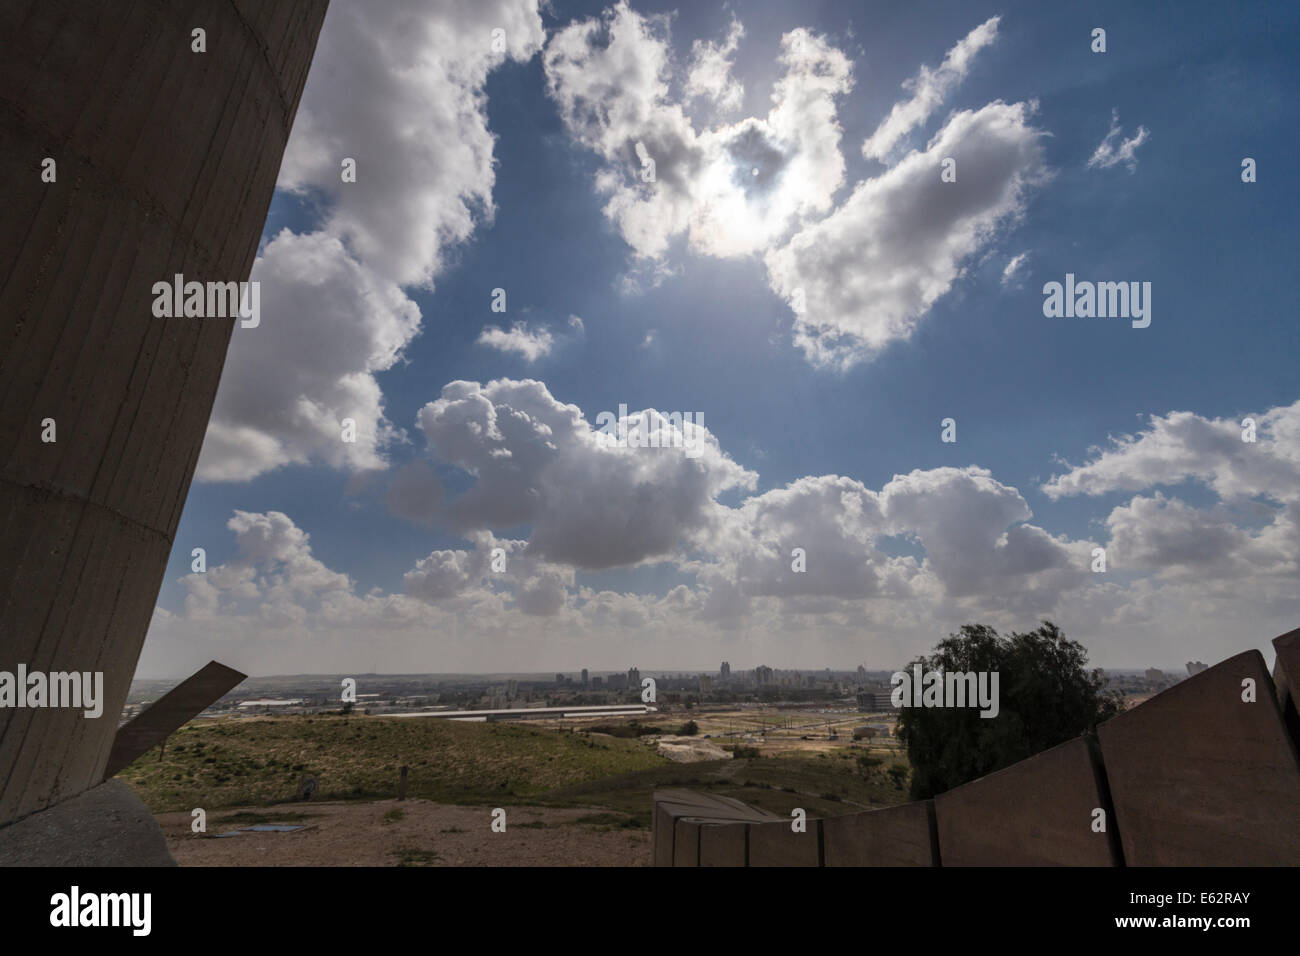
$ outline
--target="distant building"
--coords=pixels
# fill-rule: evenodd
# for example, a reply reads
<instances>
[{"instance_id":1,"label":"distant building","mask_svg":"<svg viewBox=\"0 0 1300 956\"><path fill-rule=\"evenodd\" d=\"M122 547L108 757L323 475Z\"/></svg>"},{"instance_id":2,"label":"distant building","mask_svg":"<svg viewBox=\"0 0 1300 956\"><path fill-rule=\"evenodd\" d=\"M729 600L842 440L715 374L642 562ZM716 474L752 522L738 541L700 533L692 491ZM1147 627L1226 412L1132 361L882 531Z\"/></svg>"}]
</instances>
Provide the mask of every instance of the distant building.
<instances>
[{"instance_id":1,"label":"distant building","mask_svg":"<svg viewBox=\"0 0 1300 956\"><path fill-rule=\"evenodd\" d=\"M722 661L720 669L720 678L723 682L729 680L731 673L731 667L728 661Z\"/></svg>"},{"instance_id":2,"label":"distant building","mask_svg":"<svg viewBox=\"0 0 1300 956\"><path fill-rule=\"evenodd\" d=\"M641 685L641 676L638 668L634 666L627 671L627 687L634 689L639 689Z\"/></svg>"},{"instance_id":3,"label":"distant building","mask_svg":"<svg viewBox=\"0 0 1300 956\"><path fill-rule=\"evenodd\" d=\"M879 712L893 709L891 692L871 691L857 693L858 711L863 712Z\"/></svg>"},{"instance_id":4,"label":"distant building","mask_svg":"<svg viewBox=\"0 0 1300 956\"><path fill-rule=\"evenodd\" d=\"M699 690L701 694L706 694L711 692L713 687L713 677L703 674L699 676Z\"/></svg>"},{"instance_id":5,"label":"distant building","mask_svg":"<svg viewBox=\"0 0 1300 956\"><path fill-rule=\"evenodd\" d=\"M1193 676L1208 669L1208 665L1203 662L1197 661L1187 662L1186 666L1189 676Z\"/></svg>"},{"instance_id":6,"label":"distant building","mask_svg":"<svg viewBox=\"0 0 1300 956\"><path fill-rule=\"evenodd\" d=\"M754 669L755 682L760 686L765 686L773 684L773 669L765 665L760 665Z\"/></svg>"},{"instance_id":7,"label":"distant building","mask_svg":"<svg viewBox=\"0 0 1300 956\"><path fill-rule=\"evenodd\" d=\"M861 664L856 668L857 678L860 683L864 683L866 680L866 674L865 667Z\"/></svg>"},{"instance_id":8,"label":"distant building","mask_svg":"<svg viewBox=\"0 0 1300 956\"><path fill-rule=\"evenodd\" d=\"M1145 676L1148 681L1154 683L1159 683L1165 681L1165 675L1161 670L1153 668L1145 670Z\"/></svg>"},{"instance_id":9,"label":"distant building","mask_svg":"<svg viewBox=\"0 0 1300 956\"><path fill-rule=\"evenodd\" d=\"M581 671L581 683L584 688L589 687L589 674L587 669L583 668Z\"/></svg>"},{"instance_id":10,"label":"distant building","mask_svg":"<svg viewBox=\"0 0 1300 956\"><path fill-rule=\"evenodd\" d=\"M591 680L591 685L593 689L602 689L605 680L600 676L594 676Z\"/></svg>"},{"instance_id":11,"label":"distant building","mask_svg":"<svg viewBox=\"0 0 1300 956\"><path fill-rule=\"evenodd\" d=\"M561 673L556 673L555 678L555 684L563 684L565 681L565 675Z\"/></svg>"}]
</instances>

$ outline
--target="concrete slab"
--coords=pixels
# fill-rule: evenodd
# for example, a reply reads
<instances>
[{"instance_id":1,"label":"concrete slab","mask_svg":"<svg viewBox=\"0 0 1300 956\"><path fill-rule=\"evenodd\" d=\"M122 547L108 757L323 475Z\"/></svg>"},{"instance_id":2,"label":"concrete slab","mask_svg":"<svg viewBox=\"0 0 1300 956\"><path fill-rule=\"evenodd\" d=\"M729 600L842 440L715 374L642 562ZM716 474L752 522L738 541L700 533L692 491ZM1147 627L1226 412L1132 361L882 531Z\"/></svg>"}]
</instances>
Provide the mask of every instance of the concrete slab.
<instances>
[{"instance_id":1,"label":"concrete slab","mask_svg":"<svg viewBox=\"0 0 1300 956\"><path fill-rule=\"evenodd\" d=\"M1107 812L1107 833L1092 831L1093 810L1106 807L1097 765L1096 743L1087 737L1080 737L935 797L934 802L942 866L1106 866L1121 865L1111 839L1114 823Z\"/></svg>"},{"instance_id":2,"label":"concrete slab","mask_svg":"<svg viewBox=\"0 0 1300 956\"><path fill-rule=\"evenodd\" d=\"M933 801L926 800L902 805L829 818L822 820L825 866L939 866L937 827Z\"/></svg>"},{"instance_id":3,"label":"concrete slab","mask_svg":"<svg viewBox=\"0 0 1300 956\"><path fill-rule=\"evenodd\" d=\"M1300 746L1300 629L1296 629L1273 640L1276 656L1273 676L1280 708L1293 742Z\"/></svg>"},{"instance_id":4,"label":"concrete slab","mask_svg":"<svg viewBox=\"0 0 1300 956\"><path fill-rule=\"evenodd\" d=\"M698 832L693 829L685 837L680 863L675 849L678 821L684 818L693 818L697 821L757 821L779 819L776 815L731 798L684 790L669 790L654 792L653 833L653 862L655 866L697 865Z\"/></svg>"},{"instance_id":5,"label":"concrete slab","mask_svg":"<svg viewBox=\"0 0 1300 956\"><path fill-rule=\"evenodd\" d=\"M1099 727L1099 735L1126 863L1131 866L1191 866L1300 865L1300 758L1289 736L1262 655L1252 650L1228 659L1180 683ZM1255 702L1242 701L1244 680L1254 681Z\"/></svg>"},{"instance_id":6,"label":"concrete slab","mask_svg":"<svg viewBox=\"0 0 1300 956\"><path fill-rule=\"evenodd\" d=\"M792 830L790 820L784 819L768 823L750 824L748 828L748 865L752 867L797 867L816 867L822 864L820 859L821 821L809 818L805 832L797 833Z\"/></svg>"},{"instance_id":7,"label":"concrete slab","mask_svg":"<svg viewBox=\"0 0 1300 956\"><path fill-rule=\"evenodd\" d=\"M48 809L33 814L0 829L0 867L175 866L161 829L150 812L124 782L109 781Z\"/></svg>"},{"instance_id":8,"label":"concrete slab","mask_svg":"<svg viewBox=\"0 0 1300 956\"><path fill-rule=\"evenodd\" d=\"M747 824L736 822L719 823L714 822L701 825L699 836L699 867L718 867L727 866L742 867L746 866L747 848Z\"/></svg>"}]
</instances>

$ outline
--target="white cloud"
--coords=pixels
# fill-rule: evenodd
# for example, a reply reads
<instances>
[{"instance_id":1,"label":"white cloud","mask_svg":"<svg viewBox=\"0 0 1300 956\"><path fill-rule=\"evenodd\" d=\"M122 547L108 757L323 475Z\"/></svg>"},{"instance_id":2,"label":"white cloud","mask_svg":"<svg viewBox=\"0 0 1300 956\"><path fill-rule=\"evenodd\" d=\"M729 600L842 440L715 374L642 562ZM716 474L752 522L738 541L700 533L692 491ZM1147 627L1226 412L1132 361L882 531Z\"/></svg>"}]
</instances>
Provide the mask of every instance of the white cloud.
<instances>
[{"instance_id":1,"label":"white cloud","mask_svg":"<svg viewBox=\"0 0 1300 956\"><path fill-rule=\"evenodd\" d=\"M721 43L696 39L692 45L691 61L685 87L688 99L703 98L723 112L739 109L742 104L744 92L743 84L731 75L734 56L744 35L744 27L733 15L725 41Z\"/></svg>"},{"instance_id":2,"label":"white cloud","mask_svg":"<svg viewBox=\"0 0 1300 956\"><path fill-rule=\"evenodd\" d=\"M1120 665L1213 656L1224 628L1249 619L1255 641L1281 632L1300 610L1300 442L1300 402L1256 415L1258 442L1241 443L1238 423L1178 413L1154 417L1140 437L1125 436L1045 487L1050 497L1168 484L1191 478L1223 497L1204 509L1158 492L1115 506L1106 520L1109 574L1090 572L1092 542L1054 534L1036 523L1025 496L980 467L918 469L874 489L843 475L808 476L756 495L757 476L734 463L702 428L704 454L693 460L676 448L607 448L579 408L557 401L541 382L500 380L486 384L451 382L419 415L434 458L467 472L470 490L447 502L427 464L401 470L388 487L390 509L453 523L469 546L434 550L405 573L398 592L357 593L352 579L325 566L312 553L308 536L283 514L236 512L228 524L238 544L235 558L181 580L185 608L155 613L145 660L207 661L218 643L231 664L314 661L391 661L394 670L492 669L502 657L551 668L556 655L639 655L650 641L662 661L721 651L730 635L744 634L747 660L795 661L822 647L835 658L857 656L865 634L874 656L895 654L900 661L967 620L1021 628L1046 615ZM640 566L674 569L680 580L661 595L581 586L578 572ZM792 569L794 548L804 548L805 572ZM505 551L506 569L492 570L494 548ZM735 506L718 501L729 490L743 495Z\"/></svg>"},{"instance_id":3,"label":"white cloud","mask_svg":"<svg viewBox=\"0 0 1300 956\"><path fill-rule=\"evenodd\" d=\"M324 202L320 229L301 236L284 231L265 247L252 272L262 287L261 325L250 329L236 327L197 474L199 480L246 480L284 465L312 461L354 469L381 467L384 445L400 434L384 418L383 398L374 374L392 366L421 327L419 310L401 289L431 287L450 247L468 238L479 222L492 218L493 137L487 126L484 86L489 72L507 59L526 60L539 49L544 38L536 0L443 4L406 0L372 5L336 5L327 16L282 166L278 187ZM350 416L358 423L356 445L340 443L338 422ZM342 182L342 159L356 160L356 182ZM492 30L504 30L505 52L492 50Z\"/></svg>"},{"instance_id":4,"label":"white cloud","mask_svg":"<svg viewBox=\"0 0 1300 956\"><path fill-rule=\"evenodd\" d=\"M419 309L396 285L363 266L347 254L341 240L322 231L299 236L285 229L267 245L255 264L252 278L263 282L260 326L235 331L197 470L200 480L247 480L275 467L317 460L338 468L363 469L383 466L382 447L398 434L384 416L382 393L373 373L390 368L419 328ZM341 441L341 420L351 417L358 424L355 444Z\"/></svg>"},{"instance_id":5,"label":"white cloud","mask_svg":"<svg viewBox=\"0 0 1300 956\"><path fill-rule=\"evenodd\" d=\"M862 182L833 214L796 234L788 244L767 256L770 285L795 308L795 340L813 364L848 366L880 351L892 342L909 338L921 319L961 274L963 261L995 239L999 231L1022 216L1028 192L1047 178L1041 143L1042 132L1029 124L1031 105L994 102L977 111L956 112L922 152L912 152L887 172ZM942 183L939 174L942 159L957 157L957 183Z\"/></svg>"},{"instance_id":6,"label":"white cloud","mask_svg":"<svg viewBox=\"0 0 1300 956\"><path fill-rule=\"evenodd\" d=\"M1138 491L1161 485L1174 485L1187 480L1200 481L1226 501L1264 495L1278 502L1300 501L1300 402L1238 419L1208 418L1187 411L1149 417L1148 427L1137 436L1112 437L1108 449L1094 449L1092 460L1051 478L1042 489L1051 498L1080 494L1097 495L1113 491ZM1250 416L1255 424L1255 442L1243 441L1243 421Z\"/></svg>"},{"instance_id":7,"label":"white cloud","mask_svg":"<svg viewBox=\"0 0 1300 956\"><path fill-rule=\"evenodd\" d=\"M475 476L472 487L448 504L448 516L456 526L464 529L531 526L530 554L580 568L611 568L669 556L685 541L706 532L716 510L716 496L730 488L751 488L756 477L721 452L716 440L703 426L683 425L685 442L697 443L698 455L688 455L689 448L608 447L575 406L558 402L540 381L499 380L486 384L454 381L443 388L441 397L423 407L417 418L435 457ZM642 417L630 416L630 426Z\"/></svg>"},{"instance_id":8,"label":"white cloud","mask_svg":"<svg viewBox=\"0 0 1300 956\"><path fill-rule=\"evenodd\" d=\"M1122 131L1118 119L1118 109L1113 109L1110 129L1087 162L1087 168L1110 168L1120 164L1126 165L1130 172L1135 171L1137 163L1136 150L1148 139L1149 131L1144 125L1139 127L1137 133L1127 139L1121 139Z\"/></svg>"},{"instance_id":9,"label":"white cloud","mask_svg":"<svg viewBox=\"0 0 1300 956\"><path fill-rule=\"evenodd\" d=\"M609 197L604 212L639 258L657 260L665 256L674 237L686 236L693 250L731 259L762 251L806 215L825 212L844 177L834 99L852 87L848 58L820 37L798 28L783 36L779 63L783 72L774 87L769 114L698 131L670 93L673 74L666 16L643 17L621 2L597 19L576 22L554 33L542 57L550 93L571 136L605 161L594 183L598 192ZM688 96L716 87L724 99L739 99L719 71L729 54L697 46L696 70L685 81ZM736 22L720 51L730 51L744 33ZM654 181L648 183L644 158L654 162Z\"/></svg>"},{"instance_id":10,"label":"white cloud","mask_svg":"<svg viewBox=\"0 0 1300 956\"><path fill-rule=\"evenodd\" d=\"M516 353L531 363L551 352L554 339L551 333L545 328L529 328L525 322L516 322L508 332L493 326L486 327L477 339L477 343L506 352Z\"/></svg>"},{"instance_id":11,"label":"white cloud","mask_svg":"<svg viewBox=\"0 0 1300 956\"><path fill-rule=\"evenodd\" d=\"M887 117L863 144L862 153L866 158L884 160L907 134L926 123L948 96L965 78L977 53L996 41L1000 17L995 16L976 27L950 50L937 71L923 65L917 76L906 82L903 87L912 94L911 98L895 103Z\"/></svg>"},{"instance_id":12,"label":"white cloud","mask_svg":"<svg viewBox=\"0 0 1300 956\"><path fill-rule=\"evenodd\" d=\"M1002 273L1001 282L1003 286L1008 286L1016 282L1021 277L1029 255L1028 251L1024 251L1012 257L1007 263Z\"/></svg>"}]
</instances>

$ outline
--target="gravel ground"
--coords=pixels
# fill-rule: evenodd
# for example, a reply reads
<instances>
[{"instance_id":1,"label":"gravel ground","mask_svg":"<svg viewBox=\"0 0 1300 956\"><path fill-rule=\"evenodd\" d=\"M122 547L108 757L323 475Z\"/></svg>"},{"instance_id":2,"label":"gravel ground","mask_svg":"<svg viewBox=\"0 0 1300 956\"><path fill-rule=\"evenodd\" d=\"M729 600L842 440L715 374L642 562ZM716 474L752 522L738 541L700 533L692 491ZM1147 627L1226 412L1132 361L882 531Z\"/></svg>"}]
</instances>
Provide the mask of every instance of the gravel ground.
<instances>
[{"instance_id":1,"label":"gravel ground","mask_svg":"<svg viewBox=\"0 0 1300 956\"><path fill-rule=\"evenodd\" d=\"M171 852L181 866L391 866L400 864L434 866L648 866L652 855L650 831L574 822L599 810L506 807L506 832L491 832L492 808L446 805L415 799L357 803L297 803L273 807L247 808L265 822L307 826L304 830L288 833L244 833L227 839L214 836L250 824L218 822L239 808L228 808L208 813L207 834L192 833L190 812L157 814ZM275 819L276 812L314 814L309 820ZM401 820L385 820L386 813L401 810Z\"/></svg>"}]
</instances>

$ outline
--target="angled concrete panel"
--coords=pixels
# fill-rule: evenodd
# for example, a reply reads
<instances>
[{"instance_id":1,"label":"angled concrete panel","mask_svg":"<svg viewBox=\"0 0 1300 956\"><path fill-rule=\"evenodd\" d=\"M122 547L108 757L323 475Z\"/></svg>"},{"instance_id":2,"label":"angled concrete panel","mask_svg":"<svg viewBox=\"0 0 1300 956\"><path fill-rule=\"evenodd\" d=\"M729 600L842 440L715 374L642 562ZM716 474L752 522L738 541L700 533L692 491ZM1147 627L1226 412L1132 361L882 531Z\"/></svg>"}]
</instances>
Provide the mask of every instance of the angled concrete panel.
<instances>
[{"instance_id":1,"label":"angled concrete panel","mask_svg":"<svg viewBox=\"0 0 1300 956\"><path fill-rule=\"evenodd\" d=\"M1255 650L1235 656L1180 683L1099 727L1099 736L1127 865L1185 865L1189 866L1300 865L1300 758L1289 736L1262 656ZM1243 702L1243 681L1254 682L1255 702Z\"/></svg>"},{"instance_id":2,"label":"angled concrete panel","mask_svg":"<svg viewBox=\"0 0 1300 956\"><path fill-rule=\"evenodd\" d=\"M212 661L151 705L134 719L120 729L116 735L105 775L110 778L184 725L242 681L247 675L219 663Z\"/></svg>"},{"instance_id":3,"label":"angled concrete panel","mask_svg":"<svg viewBox=\"0 0 1300 956\"><path fill-rule=\"evenodd\" d=\"M1293 742L1300 747L1300 628L1274 639L1273 643L1276 653L1276 657L1273 675L1279 705Z\"/></svg>"},{"instance_id":4,"label":"angled concrete panel","mask_svg":"<svg viewBox=\"0 0 1300 956\"><path fill-rule=\"evenodd\" d=\"M1110 866L1120 864L1111 841L1113 823L1107 811L1107 832L1093 832L1094 809L1107 809L1098 770L1095 744L1089 737L1080 737L935 797L940 859L943 866Z\"/></svg>"},{"instance_id":5,"label":"angled concrete panel","mask_svg":"<svg viewBox=\"0 0 1300 956\"><path fill-rule=\"evenodd\" d=\"M824 866L939 866L939 857L934 804L929 800L829 818L822 822L824 845Z\"/></svg>"},{"instance_id":6,"label":"angled concrete panel","mask_svg":"<svg viewBox=\"0 0 1300 956\"><path fill-rule=\"evenodd\" d=\"M698 865L702 867L745 867L747 858L747 824L739 822L708 822L700 825Z\"/></svg>"},{"instance_id":7,"label":"angled concrete panel","mask_svg":"<svg viewBox=\"0 0 1300 956\"><path fill-rule=\"evenodd\" d=\"M753 823L748 826L748 865L752 867L816 867L821 865L820 838L820 828L822 820L810 819L806 820L806 831L801 833L794 832L790 820L784 819L767 823Z\"/></svg>"},{"instance_id":8,"label":"angled concrete panel","mask_svg":"<svg viewBox=\"0 0 1300 956\"><path fill-rule=\"evenodd\" d=\"M325 11L325 0L86 3L69 0L13 0L0 5L0 321L0 670L103 672L103 716L93 720L72 709L0 709L0 825L47 807L100 783L151 615L214 399L235 318L155 318L153 284L181 273L188 281L246 281ZM191 30L206 29L206 53L192 52ZM57 441L42 442L43 420L54 419ZM40 179L46 157L56 161L55 182Z\"/></svg>"}]
</instances>

